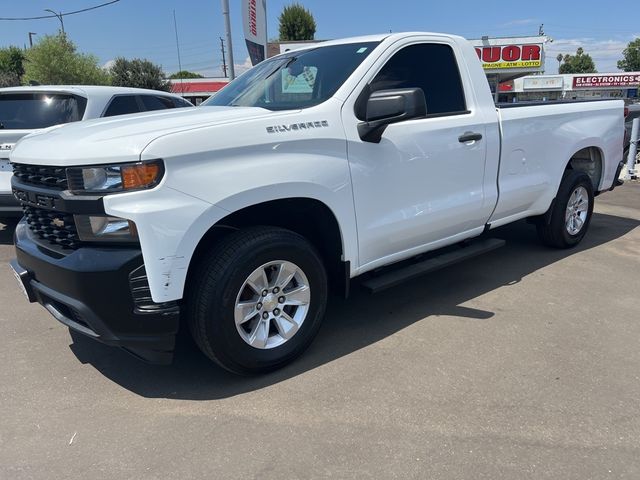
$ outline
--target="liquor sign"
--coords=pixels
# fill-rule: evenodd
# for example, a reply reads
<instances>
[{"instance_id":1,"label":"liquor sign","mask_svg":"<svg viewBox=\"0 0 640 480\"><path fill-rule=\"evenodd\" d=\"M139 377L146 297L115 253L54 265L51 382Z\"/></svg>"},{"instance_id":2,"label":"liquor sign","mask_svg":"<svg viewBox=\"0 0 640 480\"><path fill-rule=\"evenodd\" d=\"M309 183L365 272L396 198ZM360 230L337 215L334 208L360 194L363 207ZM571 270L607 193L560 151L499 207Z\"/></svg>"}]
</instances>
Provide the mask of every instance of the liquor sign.
<instances>
[{"instance_id":1,"label":"liquor sign","mask_svg":"<svg viewBox=\"0 0 640 480\"><path fill-rule=\"evenodd\" d=\"M266 58L267 38L266 11L266 0L242 0L243 22L246 43L252 65L262 62Z\"/></svg>"},{"instance_id":2,"label":"liquor sign","mask_svg":"<svg viewBox=\"0 0 640 480\"><path fill-rule=\"evenodd\" d=\"M637 87L640 83L640 73L631 73L608 75L591 75L575 76L573 79L573 89L588 88L600 88L611 87L615 88L626 87Z\"/></svg>"},{"instance_id":3,"label":"liquor sign","mask_svg":"<svg viewBox=\"0 0 640 480\"><path fill-rule=\"evenodd\" d=\"M508 45L496 45L476 46L475 50L485 70L524 68L540 68L543 64L543 44L510 44Z\"/></svg>"}]
</instances>

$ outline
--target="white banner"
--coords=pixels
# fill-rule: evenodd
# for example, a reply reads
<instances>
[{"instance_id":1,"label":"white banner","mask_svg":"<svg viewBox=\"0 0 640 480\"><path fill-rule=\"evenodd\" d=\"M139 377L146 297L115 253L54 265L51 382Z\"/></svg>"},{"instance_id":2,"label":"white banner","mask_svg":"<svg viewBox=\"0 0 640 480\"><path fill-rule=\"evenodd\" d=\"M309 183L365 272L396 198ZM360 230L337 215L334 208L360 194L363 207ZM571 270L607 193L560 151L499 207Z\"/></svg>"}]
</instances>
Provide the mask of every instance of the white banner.
<instances>
[{"instance_id":1,"label":"white banner","mask_svg":"<svg viewBox=\"0 0 640 480\"><path fill-rule=\"evenodd\" d=\"M255 65L266 59L267 39L266 8L266 0L242 0L242 9L244 33L248 51L252 64Z\"/></svg>"},{"instance_id":2,"label":"white banner","mask_svg":"<svg viewBox=\"0 0 640 480\"><path fill-rule=\"evenodd\" d=\"M562 90L564 81L563 77L559 76L548 77L542 76L533 76L531 77L525 77L523 80L523 89L526 90L554 90L552 89Z\"/></svg>"}]
</instances>

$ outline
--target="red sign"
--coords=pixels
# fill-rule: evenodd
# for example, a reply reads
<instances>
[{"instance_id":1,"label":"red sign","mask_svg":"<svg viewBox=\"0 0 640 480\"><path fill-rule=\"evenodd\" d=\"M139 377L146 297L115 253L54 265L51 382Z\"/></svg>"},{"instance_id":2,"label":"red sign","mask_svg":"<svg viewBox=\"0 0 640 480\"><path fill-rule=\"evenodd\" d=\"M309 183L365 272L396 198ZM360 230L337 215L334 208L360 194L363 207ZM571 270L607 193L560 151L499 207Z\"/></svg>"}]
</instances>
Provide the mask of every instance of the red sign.
<instances>
[{"instance_id":1,"label":"red sign","mask_svg":"<svg viewBox=\"0 0 640 480\"><path fill-rule=\"evenodd\" d=\"M520 68L541 67L542 63L542 46L538 44L526 44L522 45L484 46L475 48L477 55L482 62L485 69Z\"/></svg>"},{"instance_id":2,"label":"red sign","mask_svg":"<svg viewBox=\"0 0 640 480\"><path fill-rule=\"evenodd\" d=\"M640 83L640 73L630 73L626 74L606 75L595 75L575 76L573 79L573 88L576 89L583 88L606 87L637 87Z\"/></svg>"}]
</instances>

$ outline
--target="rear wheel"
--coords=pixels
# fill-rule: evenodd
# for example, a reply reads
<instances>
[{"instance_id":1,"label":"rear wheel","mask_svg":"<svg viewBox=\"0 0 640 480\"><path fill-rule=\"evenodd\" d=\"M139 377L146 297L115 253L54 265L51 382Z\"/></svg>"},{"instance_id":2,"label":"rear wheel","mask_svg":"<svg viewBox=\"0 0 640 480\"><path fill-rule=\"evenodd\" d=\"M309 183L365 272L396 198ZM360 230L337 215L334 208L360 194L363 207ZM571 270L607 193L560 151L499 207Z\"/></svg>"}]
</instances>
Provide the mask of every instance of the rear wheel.
<instances>
[{"instance_id":1,"label":"rear wheel","mask_svg":"<svg viewBox=\"0 0 640 480\"><path fill-rule=\"evenodd\" d=\"M314 247L303 237L288 230L270 227L255 227L236 232L223 239L203 260L195 275L188 294L187 316L192 335L204 354L225 368L236 373L246 374L264 372L284 366L303 352L315 337L324 314L327 298L327 280L324 266Z\"/></svg>"},{"instance_id":2,"label":"rear wheel","mask_svg":"<svg viewBox=\"0 0 640 480\"><path fill-rule=\"evenodd\" d=\"M592 215L594 200L593 188L590 177L585 173L573 170L567 170L564 174L558 193L549 213L547 222L543 218L537 225L537 230L540 238L546 245L558 248L569 248L578 244L584 237L588 229Z\"/></svg>"}]
</instances>

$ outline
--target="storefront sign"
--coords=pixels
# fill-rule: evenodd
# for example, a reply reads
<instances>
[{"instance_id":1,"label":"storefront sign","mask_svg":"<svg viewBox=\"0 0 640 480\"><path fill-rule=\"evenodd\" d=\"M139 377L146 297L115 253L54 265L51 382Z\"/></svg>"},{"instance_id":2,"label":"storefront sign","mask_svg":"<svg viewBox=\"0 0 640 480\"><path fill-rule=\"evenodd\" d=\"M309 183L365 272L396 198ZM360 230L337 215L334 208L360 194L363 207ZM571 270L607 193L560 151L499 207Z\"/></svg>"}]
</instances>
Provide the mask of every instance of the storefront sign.
<instances>
[{"instance_id":1,"label":"storefront sign","mask_svg":"<svg viewBox=\"0 0 640 480\"><path fill-rule=\"evenodd\" d=\"M630 74L608 75L595 75L575 76L573 79L573 88L576 89L582 88L625 87L637 87L640 83L640 73L628 73Z\"/></svg>"},{"instance_id":2,"label":"storefront sign","mask_svg":"<svg viewBox=\"0 0 640 480\"><path fill-rule=\"evenodd\" d=\"M540 76L538 77L527 77L523 79L523 90L552 90L556 89L560 90L563 86L563 77L559 76L549 77Z\"/></svg>"},{"instance_id":3,"label":"storefront sign","mask_svg":"<svg viewBox=\"0 0 640 480\"><path fill-rule=\"evenodd\" d=\"M483 68L487 70L500 69L527 68L538 68L542 66L542 44L525 44L515 45L489 46L476 47L476 51L479 58L482 62Z\"/></svg>"}]
</instances>

